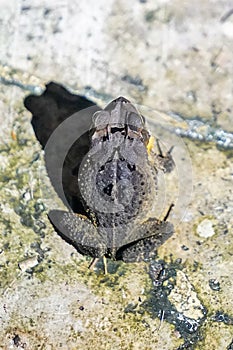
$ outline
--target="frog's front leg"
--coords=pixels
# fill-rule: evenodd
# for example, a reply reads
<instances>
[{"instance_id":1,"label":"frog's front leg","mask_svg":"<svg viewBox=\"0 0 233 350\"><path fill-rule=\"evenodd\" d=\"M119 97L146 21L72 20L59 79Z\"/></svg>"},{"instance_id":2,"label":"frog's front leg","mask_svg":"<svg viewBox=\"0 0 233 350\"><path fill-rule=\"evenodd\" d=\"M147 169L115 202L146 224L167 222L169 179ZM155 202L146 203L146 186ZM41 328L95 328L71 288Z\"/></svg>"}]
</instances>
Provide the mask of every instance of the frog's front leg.
<instances>
[{"instance_id":1,"label":"frog's front leg","mask_svg":"<svg viewBox=\"0 0 233 350\"><path fill-rule=\"evenodd\" d=\"M165 154L164 154L162 150L158 139L156 139L157 149L158 147L158 153L155 160L158 168L165 172L170 172L174 169L175 165L174 161L172 157L171 153L174 147L173 145Z\"/></svg>"},{"instance_id":2,"label":"frog's front leg","mask_svg":"<svg viewBox=\"0 0 233 350\"><path fill-rule=\"evenodd\" d=\"M68 212L59 210L53 210L49 212L49 218L52 223L57 230L61 237L73 245L81 254L88 255L94 258L97 258L105 255L107 250L102 238L96 228L88 218L82 217L72 212Z\"/></svg>"},{"instance_id":3,"label":"frog's front leg","mask_svg":"<svg viewBox=\"0 0 233 350\"><path fill-rule=\"evenodd\" d=\"M122 247L118 250L116 258L125 262L137 262L147 260L151 257L155 255L157 248L163 244L174 232L174 228L172 224L168 222L158 220L154 218L151 218L142 224L134 231L136 236L141 238Z\"/></svg>"}]
</instances>

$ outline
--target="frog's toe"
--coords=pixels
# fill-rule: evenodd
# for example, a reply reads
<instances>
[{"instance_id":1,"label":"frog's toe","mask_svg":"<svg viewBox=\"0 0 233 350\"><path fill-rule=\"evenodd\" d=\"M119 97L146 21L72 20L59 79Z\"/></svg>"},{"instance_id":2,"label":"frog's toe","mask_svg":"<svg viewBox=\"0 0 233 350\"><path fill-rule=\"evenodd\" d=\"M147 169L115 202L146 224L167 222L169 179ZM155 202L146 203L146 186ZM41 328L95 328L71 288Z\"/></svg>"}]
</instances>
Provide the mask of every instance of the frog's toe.
<instances>
[{"instance_id":1,"label":"frog's toe","mask_svg":"<svg viewBox=\"0 0 233 350\"><path fill-rule=\"evenodd\" d=\"M162 150L158 139L156 139L157 147L159 152L156 158L157 160L158 166L162 171L170 173L168 172L170 172L174 169L175 165L173 158L171 154L174 147L173 145L165 154L164 154Z\"/></svg>"},{"instance_id":2,"label":"frog's toe","mask_svg":"<svg viewBox=\"0 0 233 350\"><path fill-rule=\"evenodd\" d=\"M157 156L157 160L159 168L165 172L165 173L169 173L174 169L175 165L174 161L171 155L167 153L165 156L161 156L159 155Z\"/></svg>"}]
</instances>

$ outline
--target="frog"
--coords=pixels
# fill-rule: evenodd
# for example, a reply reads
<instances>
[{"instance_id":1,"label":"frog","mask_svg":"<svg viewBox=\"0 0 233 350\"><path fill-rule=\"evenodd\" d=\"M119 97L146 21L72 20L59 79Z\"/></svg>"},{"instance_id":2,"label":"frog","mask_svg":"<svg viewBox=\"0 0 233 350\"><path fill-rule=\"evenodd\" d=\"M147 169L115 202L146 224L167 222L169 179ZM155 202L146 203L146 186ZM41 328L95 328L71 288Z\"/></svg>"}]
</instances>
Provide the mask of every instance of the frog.
<instances>
[{"instance_id":1,"label":"frog","mask_svg":"<svg viewBox=\"0 0 233 350\"><path fill-rule=\"evenodd\" d=\"M145 118L131 102L121 95L109 103L104 109L96 111L92 117L92 124L90 128L90 143L88 151L79 167L79 171L75 175L75 185L80 195L84 213L54 209L49 212L49 218L57 231L65 240L73 245L79 253L92 257L94 262L100 258L108 258L114 260L121 260L127 263L145 261L155 254L157 250L174 232L174 225L167 220L173 206L173 202L162 220L152 216L153 204L157 197L158 171L171 172L175 165L171 154L172 148L163 153L158 139L157 141L157 152L152 151L153 138L147 129Z\"/></svg>"}]
</instances>

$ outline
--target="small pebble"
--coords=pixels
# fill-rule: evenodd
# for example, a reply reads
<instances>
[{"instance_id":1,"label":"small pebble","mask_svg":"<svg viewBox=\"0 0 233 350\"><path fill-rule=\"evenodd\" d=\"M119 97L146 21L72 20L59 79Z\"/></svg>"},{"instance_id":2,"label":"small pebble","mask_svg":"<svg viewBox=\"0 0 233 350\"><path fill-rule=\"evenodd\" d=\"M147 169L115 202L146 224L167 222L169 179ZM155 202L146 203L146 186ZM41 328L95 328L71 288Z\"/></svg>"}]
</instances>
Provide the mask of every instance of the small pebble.
<instances>
[{"instance_id":1,"label":"small pebble","mask_svg":"<svg viewBox=\"0 0 233 350\"><path fill-rule=\"evenodd\" d=\"M215 279L210 279L209 281L209 285L212 290L216 291L220 291L220 283Z\"/></svg>"},{"instance_id":2,"label":"small pebble","mask_svg":"<svg viewBox=\"0 0 233 350\"><path fill-rule=\"evenodd\" d=\"M186 246L184 245L181 246L182 250L186 251L190 249Z\"/></svg>"},{"instance_id":3,"label":"small pebble","mask_svg":"<svg viewBox=\"0 0 233 350\"><path fill-rule=\"evenodd\" d=\"M213 228L212 221L208 219L205 219L198 225L197 230L197 234L201 237L207 238L212 236L216 233L215 232Z\"/></svg>"},{"instance_id":4,"label":"small pebble","mask_svg":"<svg viewBox=\"0 0 233 350\"><path fill-rule=\"evenodd\" d=\"M39 264L37 256L33 256L35 257L31 257L24 260L18 263L18 265L21 271L25 272L27 270L34 267Z\"/></svg>"}]
</instances>

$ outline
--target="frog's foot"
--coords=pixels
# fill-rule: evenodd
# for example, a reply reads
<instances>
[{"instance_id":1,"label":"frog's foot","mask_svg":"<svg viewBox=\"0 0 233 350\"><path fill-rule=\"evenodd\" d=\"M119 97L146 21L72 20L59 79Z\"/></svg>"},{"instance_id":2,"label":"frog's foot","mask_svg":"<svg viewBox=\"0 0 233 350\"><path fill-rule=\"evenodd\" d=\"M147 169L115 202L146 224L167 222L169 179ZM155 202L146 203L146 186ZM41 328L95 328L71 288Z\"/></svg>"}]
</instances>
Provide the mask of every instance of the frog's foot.
<instances>
[{"instance_id":1,"label":"frog's foot","mask_svg":"<svg viewBox=\"0 0 233 350\"><path fill-rule=\"evenodd\" d=\"M58 210L53 210L49 212L49 218L61 237L73 245L81 254L88 255L94 258L98 258L105 255L107 249L101 237L96 228L89 219L83 216L73 214L75 213Z\"/></svg>"},{"instance_id":2,"label":"frog's foot","mask_svg":"<svg viewBox=\"0 0 233 350\"><path fill-rule=\"evenodd\" d=\"M155 255L157 248L160 246L173 234L174 230L173 225L170 223L165 221L161 221L154 218L150 218L136 229L135 236L141 237L141 238L122 247L118 250L116 258L118 260L122 260L125 262L137 262L147 260Z\"/></svg>"},{"instance_id":3,"label":"frog's foot","mask_svg":"<svg viewBox=\"0 0 233 350\"><path fill-rule=\"evenodd\" d=\"M159 169L160 169L165 172L170 172L174 169L175 165L174 161L172 157L171 153L174 147L173 145L170 149L169 149L167 153L163 154L160 144L158 139L156 139L156 142L159 154L156 156L156 161L158 165Z\"/></svg>"}]
</instances>

